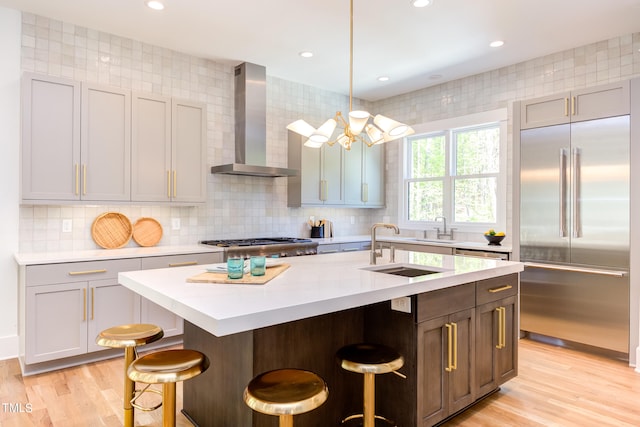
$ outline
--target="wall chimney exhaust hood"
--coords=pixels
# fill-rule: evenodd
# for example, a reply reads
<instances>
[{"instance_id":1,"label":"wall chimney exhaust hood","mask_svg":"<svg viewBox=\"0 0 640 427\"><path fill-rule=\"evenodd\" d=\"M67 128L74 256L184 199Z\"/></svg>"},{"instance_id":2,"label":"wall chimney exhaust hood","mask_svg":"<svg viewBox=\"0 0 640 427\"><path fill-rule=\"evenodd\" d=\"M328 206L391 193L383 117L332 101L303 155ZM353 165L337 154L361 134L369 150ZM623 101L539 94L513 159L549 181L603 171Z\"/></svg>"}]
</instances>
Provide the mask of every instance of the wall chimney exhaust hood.
<instances>
[{"instance_id":1,"label":"wall chimney exhaust hood","mask_svg":"<svg viewBox=\"0 0 640 427\"><path fill-rule=\"evenodd\" d=\"M216 166L211 167L211 174L226 174L269 177L275 177L294 176L298 175L298 170L266 166L266 70L264 66L248 63L243 63L235 67L235 163Z\"/></svg>"}]
</instances>

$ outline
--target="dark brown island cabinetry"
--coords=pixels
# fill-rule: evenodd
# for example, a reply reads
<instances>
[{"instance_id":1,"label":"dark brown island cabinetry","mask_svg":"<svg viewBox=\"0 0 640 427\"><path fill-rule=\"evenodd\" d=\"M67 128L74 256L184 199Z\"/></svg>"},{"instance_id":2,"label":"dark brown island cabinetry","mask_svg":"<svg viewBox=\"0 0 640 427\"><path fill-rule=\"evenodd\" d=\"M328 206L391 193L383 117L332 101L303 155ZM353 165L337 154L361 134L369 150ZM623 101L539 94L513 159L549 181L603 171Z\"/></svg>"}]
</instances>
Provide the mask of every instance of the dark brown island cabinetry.
<instances>
[{"instance_id":1,"label":"dark brown island cabinetry","mask_svg":"<svg viewBox=\"0 0 640 427\"><path fill-rule=\"evenodd\" d=\"M405 367L401 370L407 377L406 381L400 382L392 376L379 376L377 407L381 414L392 414L398 425L428 427L437 424L463 410L488 394L498 389L500 385L517 375L517 350L518 274L513 274L461 285L413 296L411 314L391 310L389 302L368 307L365 312L365 338L370 341L381 342L398 349L405 356Z\"/></svg>"}]
</instances>

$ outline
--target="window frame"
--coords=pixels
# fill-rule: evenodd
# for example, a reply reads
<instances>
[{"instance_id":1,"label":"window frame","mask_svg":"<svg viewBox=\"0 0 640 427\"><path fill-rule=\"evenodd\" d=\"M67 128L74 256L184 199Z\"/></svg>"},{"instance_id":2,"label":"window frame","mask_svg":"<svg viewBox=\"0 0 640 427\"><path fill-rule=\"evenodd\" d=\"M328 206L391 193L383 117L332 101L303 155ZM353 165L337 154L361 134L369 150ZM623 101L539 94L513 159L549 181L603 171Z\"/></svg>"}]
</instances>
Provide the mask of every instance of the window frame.
<instances>
[{"instance_id":1,"label":"window frame","mask_svg":"<svg viewBox=\"0 0 640 427\"><path fill-rule=\"evenodd\" d=\"M506 231L507 199L507 182L508 178L507 163L507 141L508 137L507 132L507 108L426 123L414 126L415 134L403 139L399 162L399 176L400 190L398 196L398 224L402 229L431 231L436 227L441 227L442 223L434 220L418 221L408 221L408 183L418 181L407 177L410 167L409 150L409 141L421 136L434 135L444 132L447 146L445 150L445 178L437 178L443 182L445 195L443 202L444 216L447 220L447 228L455 228L457 232L483 232L490 228ZM496 214L496 223L483 223L453 222L454 182L456 177L452 175L452 144L451 139L454 131L477 128L493 124L498 124L500 131L500 140L499 147L500 151L499 166L500 170L497 175Z\"/></svg>"}]
</instances>

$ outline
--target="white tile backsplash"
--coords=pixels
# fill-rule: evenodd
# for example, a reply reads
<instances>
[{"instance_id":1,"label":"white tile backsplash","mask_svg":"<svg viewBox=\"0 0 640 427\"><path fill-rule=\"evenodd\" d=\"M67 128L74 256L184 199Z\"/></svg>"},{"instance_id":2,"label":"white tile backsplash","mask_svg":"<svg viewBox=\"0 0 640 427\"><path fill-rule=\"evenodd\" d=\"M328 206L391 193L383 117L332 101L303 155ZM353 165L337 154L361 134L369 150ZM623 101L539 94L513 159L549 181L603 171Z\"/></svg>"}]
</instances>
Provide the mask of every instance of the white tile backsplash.
<instances>
[{"instance_id":1,"label":"white tile backsplash","mask_svg":"<svg viewBox=\"0 0 640 427\"><path fill-rule=\"evenodd\" d=\"M123 212L133 222L144 216L155 217L165 229L160 245L191 244L206 238L229 238L286 235L307 236L309 232L305 224L310 215L332 219L336 235L367 234L372 222L380 222L385 215L397 221L398 143L389 143L387 147L387 209L287 208L286 179L209 175L207 203L201 206L100 205L22 206L20 210L20 250L24 252L52 250L78 250L96 248L89 232L94 218L106 211ZM24 13L22 20L22 70L174 97L200 101L207 103L207 164L211 165L234 162L233 71L232 66L59 21ZM640 32L565 51L372 103L354 100L355 105L413 124L508 107L511 133L511 102L633 77L640 75ZM316 126L349 106L347 96L267 76L267 161L271 166L287 166L287 124L301 117ZM73 225L71 234L62 232L62 219L70 219ZM180 218L181 230L171 230L171 218Z\"/></svg>"}]
</instances>

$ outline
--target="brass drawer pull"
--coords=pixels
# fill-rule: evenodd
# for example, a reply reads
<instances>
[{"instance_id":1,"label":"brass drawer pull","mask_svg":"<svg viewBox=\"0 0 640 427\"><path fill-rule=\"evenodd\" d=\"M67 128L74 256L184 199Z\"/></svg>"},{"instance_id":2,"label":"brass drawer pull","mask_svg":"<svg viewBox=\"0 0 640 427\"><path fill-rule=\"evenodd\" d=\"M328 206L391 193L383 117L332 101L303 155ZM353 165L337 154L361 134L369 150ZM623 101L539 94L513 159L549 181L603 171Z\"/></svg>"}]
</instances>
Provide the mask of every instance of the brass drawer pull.
<instances>
[{"instance_id":1,"label":"brass drawer pull","mask_svg":"<svg viewBox=\"0 0 640 427\"><path fill-rule=\"evenodd\" d=\"M496 346L497 349L502 349L506 347L506 311L505 307L496 307L496 311L498 315L498 343Z\"/></svg>"},{"instance_id":2,"label":"brass drawer pull","mask_svg":"<svg viewBox=\"0 0 640 427\"><path fill-rule=\"evenodd\" d=\"M185 266L196 265L199 263L196 261L185 261L187 262L175 263L171 263L167 266L172 267L176 267Z\"/></svg>"},{"instance_id":3,"label":"brass drawer pull","mask_svg":"<svg viewBox=\"0 0 640 427\"><path fill-rule=\"evenodd\" d=\"M492 288L488 290L488 292L493 293L501 292L507 290L511 289L514 286L510 285L506 285L498 288Z\"/></svg>"},{"instance_id":4,"label":"brass drawer pull","mask_svg":"<svg viewBox=\"0 0 640 427\"><path fill-rule=\"evenodd\" d=\"M68 273L70 276L83 275L92 274L105 273L108 271L105 269L101 269L97 270L77 271L72 271Z\"/></svg>"}]
</instances>

